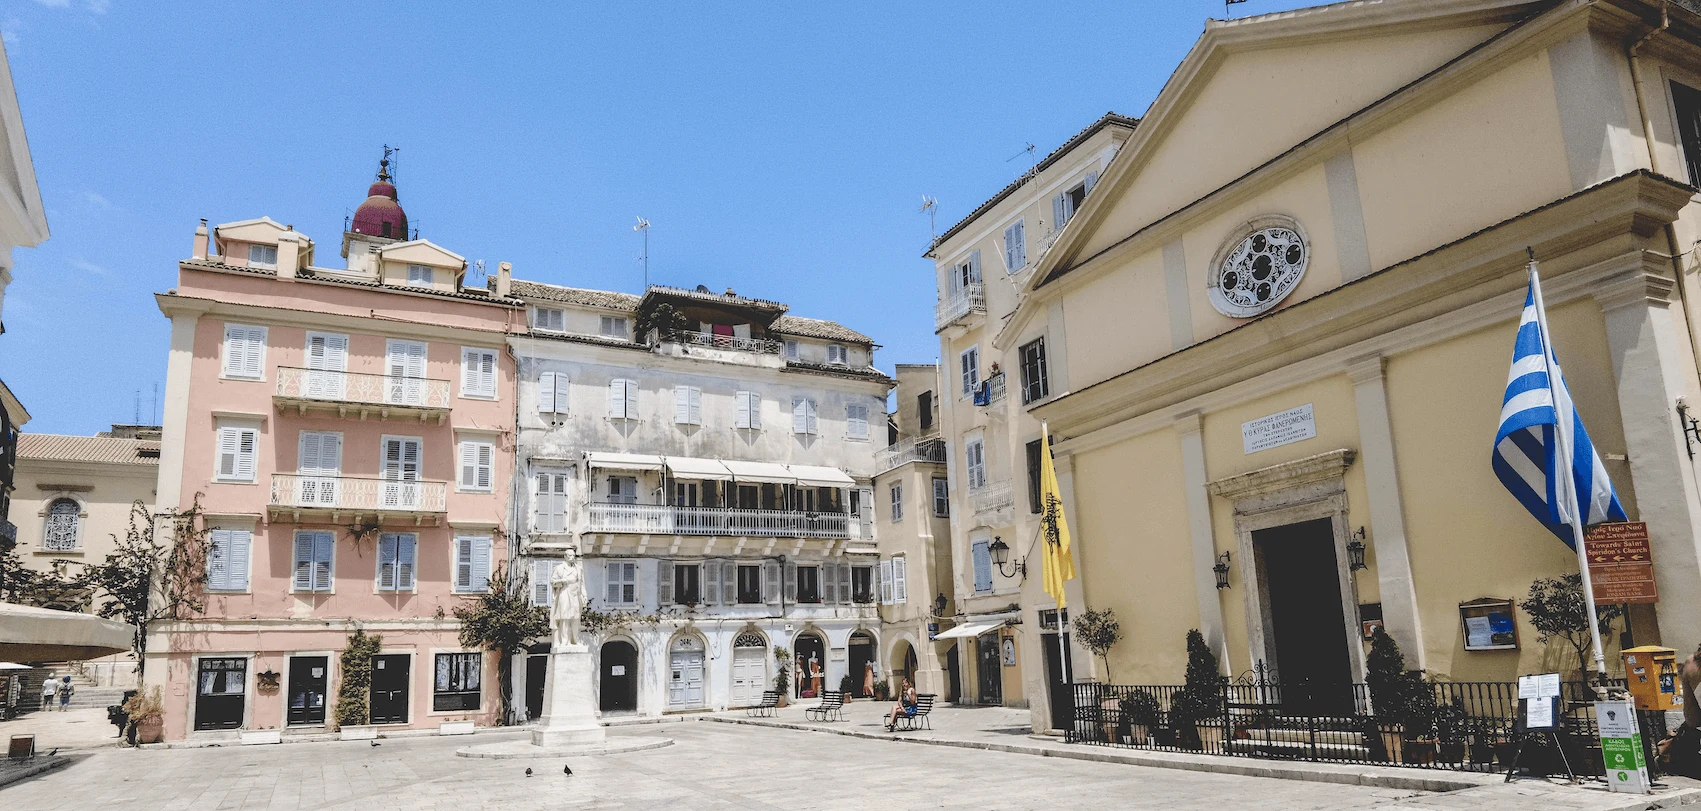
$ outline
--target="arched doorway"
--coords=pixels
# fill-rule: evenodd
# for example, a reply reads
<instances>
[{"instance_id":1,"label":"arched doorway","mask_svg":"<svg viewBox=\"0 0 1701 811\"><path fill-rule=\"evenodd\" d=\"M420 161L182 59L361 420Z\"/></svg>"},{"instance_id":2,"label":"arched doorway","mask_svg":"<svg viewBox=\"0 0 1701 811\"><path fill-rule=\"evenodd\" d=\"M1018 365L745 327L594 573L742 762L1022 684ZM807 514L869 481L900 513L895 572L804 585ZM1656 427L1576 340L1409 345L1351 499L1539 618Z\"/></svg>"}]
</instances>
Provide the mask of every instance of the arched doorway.
<instances>
[{"instance_id":1,"label":"arched doorway","mask_svg":"<svg viewBox=\"0 0 1701 811\"><path fill-rule=\"evenodd\" d=\"M795 641L793 653L794 657L795 695L800 698L813 698L819 694L826 666L826 654L824 641L819 636L812 633L798 635Z\"/></svg>"},{"instance_id":2,"label":"arched doorway","mask_svg":"<svg viewBox=\"0 0 1701 811\"><path fill-rule=\"evenodd\" d=\"M912 686L916 686L916 672L918 668L918 657L912 644L907 639L900 639L893 644L892 653L893 671L892 675L891 689L894 696L901 688L901 680L907 680Z\"/></svg>"},{"instance_id":3,"label":"arched doorway","mask_svg":"<svg viewBox=\"0 0 1701 811\"><path fill-rule=\"evenodd\" d=\"M703 706L705 694L705 646L701 639L693 635L683 635L675 638L669 647L668 710L694 709Z\"/></svg>"},{"instance_id":4,"label":"arched doorway","mask_svg":"<svg viewBox=\"0 0 1701 811\"><path fill-rule=\"evenodd\" d=\"M761 631L745 630L735 636L732 663L732 675L730 701L732 707L752 706L760 703L763 693L767 688L766 666L767 642Z\"/></svg>"},{"instance_id":5,"label":"arched doorway","mask_svg":"<svg viewBox=\"0 0 1701 811\"><path fill-rule=\"evenodd\" d=\"M850 635L848 646L848 673L851 678L854 696L865 698L872 696L872 683L878 679L874 673L877 668L874 639L867 631L859 630Z\"/></svg>"},{"instance_id":6,"label":"arched doorway","mask_svg":"<svg viewBox=\"0 0 1701 811\"><path fill-rule=\"evenodd\" d=\"M637 651L635 646L626 640L616 639L604 643L600 650L600 708L603 712L632 711L637 710Z\"/></svg>"}]
</instances>

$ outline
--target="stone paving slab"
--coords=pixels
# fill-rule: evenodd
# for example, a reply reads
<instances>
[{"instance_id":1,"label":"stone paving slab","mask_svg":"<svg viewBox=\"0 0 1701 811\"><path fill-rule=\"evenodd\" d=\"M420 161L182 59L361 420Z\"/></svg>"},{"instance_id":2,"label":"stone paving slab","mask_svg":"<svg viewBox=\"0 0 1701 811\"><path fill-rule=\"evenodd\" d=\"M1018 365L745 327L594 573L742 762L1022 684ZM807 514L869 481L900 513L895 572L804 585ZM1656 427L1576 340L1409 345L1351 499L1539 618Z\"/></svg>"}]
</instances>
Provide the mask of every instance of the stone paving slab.
<instances>
[{"instance_id":1,"label":"stone paving slab","mask_svg":"<svg viewBox=\"0 0 1701 811\"><path fill-rule=\"evenodd\" d=\"M108 722L105 708L72 708L66 711L31 712L7 721L0 721L0 741L8 741L13 734L35 734L37 751L48 752L55 748L66 750L80 750L121 746L122 742L118 735L118 728Z\"/></svg>"}]
</instances>

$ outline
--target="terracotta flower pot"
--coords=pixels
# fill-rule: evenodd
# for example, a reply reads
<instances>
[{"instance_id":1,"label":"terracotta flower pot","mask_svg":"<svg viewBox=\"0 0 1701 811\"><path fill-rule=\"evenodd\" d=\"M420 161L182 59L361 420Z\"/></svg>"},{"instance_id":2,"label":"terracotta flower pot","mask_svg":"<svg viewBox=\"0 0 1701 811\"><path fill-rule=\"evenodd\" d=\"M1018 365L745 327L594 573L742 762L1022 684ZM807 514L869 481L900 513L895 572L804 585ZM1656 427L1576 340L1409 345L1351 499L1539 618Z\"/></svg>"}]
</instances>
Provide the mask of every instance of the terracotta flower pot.
<instances>
[{"instance_id":1,"label":"terracotta flower pot","mask_svg":"<svg viewBox=\"0 0 1701 811\"><path fill-rule=\"evenodd\" d=\"M163 717L156 716L141 719L136 723L137 731L137 742L142 743L158 743L163 737L163 730L164 724Z\"/></svg>"}]
</instances>

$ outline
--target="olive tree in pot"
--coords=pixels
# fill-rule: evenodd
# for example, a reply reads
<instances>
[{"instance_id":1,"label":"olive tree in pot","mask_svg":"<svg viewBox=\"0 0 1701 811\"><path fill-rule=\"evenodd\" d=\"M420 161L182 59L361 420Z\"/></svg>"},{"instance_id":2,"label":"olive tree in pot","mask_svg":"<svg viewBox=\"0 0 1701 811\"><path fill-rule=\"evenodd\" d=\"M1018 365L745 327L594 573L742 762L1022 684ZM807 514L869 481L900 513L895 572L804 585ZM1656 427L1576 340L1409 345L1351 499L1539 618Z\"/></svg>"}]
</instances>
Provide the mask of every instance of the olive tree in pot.
<instances>
[{"instance_id":1,"label":"olive tree in pot","mask_svg":"<svg viewBox=\"0 0 1701 811\"><path fill-rule=\"evenodd\" d=\"M1156 696L1146 690L1136 690L1121 700L1120 706L1123 716L1123 728L1128 730L1129 742L1138 745L1149 743L1152 729L1158 725L1160 713L1160 703Z\"/></svg>"},{"instance_id":2,"label":"olive tree in pot","mask_svg":"<svg viewBox=\"0 0 1701 811\"><path fill-rule=\"evenodd\" d=\"M1580 680L1590 682L1588 663L1593 646L1580 574L1567 574L1560 578L1539 578L1531 584L1527 598L1519 603L1538 633L1539 640L1544 644L1559 640L1569 645L1577 655ZM1614 620L1623 615L1624 609L1622 605L1597 604L1598 629L1603 638L1611 635Z\"/></svg>"},{"instance_id":3,"label":"olive tree in pot","mask_svg":"<svg viewBox=\"0 0 1701 811\"><path fill-rule=\"evenodd\" d=\"M1076 640L1104 662L1105 670L1104 683L1111 682L1108 652L1123 636L1112 609L1090 609L1072 620L1070 627L1071 633ZM1100 723L1107 741L1114 742L1127 723L1117 719L1118 701L1114 696L1103 694L1098 703Z\"/></svg>"}]
</instances>

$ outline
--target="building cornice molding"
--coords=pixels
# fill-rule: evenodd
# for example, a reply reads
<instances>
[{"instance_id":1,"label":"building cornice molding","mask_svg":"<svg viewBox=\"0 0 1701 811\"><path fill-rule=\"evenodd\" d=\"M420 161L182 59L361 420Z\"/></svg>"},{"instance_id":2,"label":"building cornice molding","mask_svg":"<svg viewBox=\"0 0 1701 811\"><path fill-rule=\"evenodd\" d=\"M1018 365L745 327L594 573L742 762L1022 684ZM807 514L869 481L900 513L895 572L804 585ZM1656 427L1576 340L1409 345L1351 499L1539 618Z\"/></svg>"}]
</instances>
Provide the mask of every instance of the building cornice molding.
<instances>
[{"instance_id":1,"label":"building cornice molding","mask_svg":"<svg viewBox=\"0 0 1701 811\"><path fill-rule=\"evenodd\" d=\"M332 332L411 340L423 339L462 343L469 346L500 349L512 332L507 328L452 327L423 321L414 321L368 315L349 315L269 305L226 302L172 293L155 295L160 310L168 317L183 315L212 316L258 325L290 328L321 329Z\"/></svg>"},{"instance_id":2,"label":"building cornice molding","mask_svg":"<svg viewBox=\"0 0 1701 811\"><path fill-rule=\"evenodd\" d=\"M1237 500L1316 483L1341 479L1356 457L1356 450L1343 448L1266 467L1207 483L1206 488L1212 495Z\"/></svg>"}]
</instances>

